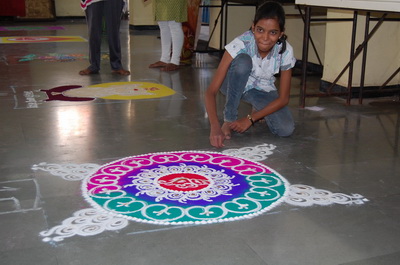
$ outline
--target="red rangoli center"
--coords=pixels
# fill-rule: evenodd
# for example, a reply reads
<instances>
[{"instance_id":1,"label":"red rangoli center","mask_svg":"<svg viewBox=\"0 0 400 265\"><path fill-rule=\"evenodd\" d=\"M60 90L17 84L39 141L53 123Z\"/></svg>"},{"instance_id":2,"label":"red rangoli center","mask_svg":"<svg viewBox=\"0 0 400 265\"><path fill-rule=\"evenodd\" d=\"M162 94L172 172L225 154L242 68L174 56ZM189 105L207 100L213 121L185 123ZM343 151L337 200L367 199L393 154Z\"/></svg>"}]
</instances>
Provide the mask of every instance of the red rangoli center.
<instances>
[{"instance_id":1,"label":"red rangoli center","mask_svg":"<svg viewBox=\"0 0 400 265\"><path fill-rule=\"evenodd\" d=\"M185 173L177 173L175 174L171 174L164 176L160 177L157 182L163 188L175 191L194 191L201 190L208 187L211 183L209 179L203 176L197 174Z\"/></svg>"}]
</instances>

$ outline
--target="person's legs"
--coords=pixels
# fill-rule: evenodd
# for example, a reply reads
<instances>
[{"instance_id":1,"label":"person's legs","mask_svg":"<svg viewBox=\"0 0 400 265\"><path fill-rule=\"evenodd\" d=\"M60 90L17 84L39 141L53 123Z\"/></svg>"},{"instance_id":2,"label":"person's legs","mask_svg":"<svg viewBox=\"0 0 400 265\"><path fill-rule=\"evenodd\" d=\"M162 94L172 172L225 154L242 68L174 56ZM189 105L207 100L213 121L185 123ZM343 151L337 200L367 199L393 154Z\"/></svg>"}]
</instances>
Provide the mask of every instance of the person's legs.
<instances>
[{"instance_id":1,"label":"person's legs","mask_svg":"<svg viewBox=\"0 0 400 265\"><path fill-rule=\"evenodd\" d=\"M172 41L170 31L168 25L168 21L158 21L158 24L160 29L161 49L161 56L160 60L156 62L149 65L149 68L162 68L168 65L170 61L170 57Z\"/></svg>"},{"instance_id":2,"label":"person's legs","mask_svg":"<svg viewBox=\"0 0 400 265\"><path fill-rule=\"evenodd\" d=\"M105 20L107 32L108 43L110 56L110 61L111 69L116 73L123 75L128 75L129 71L124 70L122 64L121 59L122 55L121 54L120 31L121 20L122 18L123 0L114 0L110 1L104 1L104 8Z\"/></svg>"},{"instance_id":3,"label":"person's legs","mask_svg":"<svg viewBox=\"0 0 400 265\"><path fill-rule=\"evenodd\" d=\"M100 70L101 48L102 26L103 10L104 2L97 2L89 5L85 11L87 24L88 28L89 42L89 61L90 65L88 68L81 71L80 72L81 75L86 75L96 73Z\"/></svg>"},{"instance_id":4,"label":"person's legs","mask_svg":"<svg viewBox=\"0 0 400 265\"><path fill-rule=\"evenodd\" d=\"M226 95L226 101L224 111L223 113L225 122L232 122L238 119L238 108L246 85L250 74L252 69L252 60L250 56L246 54L240 54L235 57L230 66L226 77L222 85L220 90L222 94Z\"/></svg>"},{"instance_id":5,"label":"person's legs","mask_svg":"<svg viewBox=\"0 0 400 265\"><path fill-rule=\"evenodd\" d=\"M170 63L170 58L172 42L172 38L168 23L168 21L160 21L158 22L160 30L161 46L161 56L160 61L166 63L166 64Z\"/></svg>"},{"instance_id":6,"label":"person's legs","mask_svg":"<svg viewBox=\"0 0 400 265\"><path fill-rule=\"evenodd\" d=\"M276 135L283 137L289 136L293 133L294 129L294 121L291 113L288 107L286 106L281 109L269 115L264 118L271 132ZM255 89L251 89L243 95L243 100L251 104L256 111L263 109L266 106L279 97L278 92L276 91L266 92Z\"/></svg>"},{"instance_id":7,"label":"person's legs","mask_svg":"<svg viewBox=\"0 0 400 265\"><path fill-rule=\"evenodd\" d=\"M168 23L171 34L172 40L172 54L170 62L171 63L175 65L179 66L182 49L184 41L184 35L182 27L182 23L181 23L174 21L169 21Z\"/></svg>"},{"instance_id":8,"label":"person's legs","mask_svg":"<svg viewBox=\"0 0 400 265\"><path fill-rule=\"evenodd\" d=\"M184 41L184 35L182 27L182 24L174 21L159 21L158 24L160 29L161 45L161 49L162 53L159 61L150 65L149 68L162 68L163 71L173 71L179 69L180 59L181 53ZM172 48L172 57L171 54L171 46Z\"/></svg>"}]
</instances>

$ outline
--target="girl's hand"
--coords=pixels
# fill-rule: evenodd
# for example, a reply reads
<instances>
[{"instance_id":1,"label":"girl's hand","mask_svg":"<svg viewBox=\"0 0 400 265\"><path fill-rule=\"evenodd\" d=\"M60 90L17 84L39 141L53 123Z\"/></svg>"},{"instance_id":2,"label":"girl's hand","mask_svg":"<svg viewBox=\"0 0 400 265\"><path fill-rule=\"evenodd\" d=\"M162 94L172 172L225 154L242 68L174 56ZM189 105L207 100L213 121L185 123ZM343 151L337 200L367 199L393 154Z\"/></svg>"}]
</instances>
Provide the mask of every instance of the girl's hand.
<instances>
[{"instance_id":1,"label":"girl's hand","mask_svg":"<svg viewBox=\"0 0 400 265\"><path fill-rule=\"evenodd\" d=\"M211 129L210 134L210 135L209 139L212 146L219 148L224 147L224 141L226 138L225 134L223 133L221 129Z\"/></svg>"},{"instance_id":2,"label":"girl's hand","mask_svg":"<svg viewBox=\"0 0 400 265\"><path fill-rule=\"evenodd\" d=\"M250 120L246 117L243 118L235 121L230 124L230 129L231 129L236 132L241 133L243 133L250 128L252 124Z\"/></svg>"},{"instance_id":3,"label":"girl's hand","mask_svg":"<svg viewBox=\"0 0 400 265\"><path fill-rule=\"evenodd\" d=\"M224 147L224 143L223 145L224 140L228 139L228 141L231 137L231 135L230 122L224 122L222 126L222 127L217 126L211 127L210 138L210 142L212 146L219 148Z\"/></svg>"}]
</instances>

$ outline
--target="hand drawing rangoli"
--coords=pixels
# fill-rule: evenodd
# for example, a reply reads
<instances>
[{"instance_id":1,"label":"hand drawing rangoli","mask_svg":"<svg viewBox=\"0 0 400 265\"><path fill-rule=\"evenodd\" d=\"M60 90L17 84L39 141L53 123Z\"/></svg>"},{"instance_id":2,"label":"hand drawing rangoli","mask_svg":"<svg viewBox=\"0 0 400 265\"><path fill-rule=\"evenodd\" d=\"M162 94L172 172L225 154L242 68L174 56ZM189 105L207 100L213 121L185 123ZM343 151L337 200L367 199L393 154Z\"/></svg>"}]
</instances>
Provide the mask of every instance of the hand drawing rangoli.
<instances>
[{"instance_id":1,"label":"hand drawing rangoli","mask_svg":"<svg viewBox=\"0 0 400 265\"><path fill-rule=\"evenodd\" d=\"M128 219L142 222L158 224L200 224L229 221L255 217L273 208L282 202L288 189L288 183L284 178L265 165L237 157L216 153L195 151L197 152L177 152L149 154L125 158L105 165L83 181L82 190L85 197L92 206Z\"/></svg>"}]
</instances>

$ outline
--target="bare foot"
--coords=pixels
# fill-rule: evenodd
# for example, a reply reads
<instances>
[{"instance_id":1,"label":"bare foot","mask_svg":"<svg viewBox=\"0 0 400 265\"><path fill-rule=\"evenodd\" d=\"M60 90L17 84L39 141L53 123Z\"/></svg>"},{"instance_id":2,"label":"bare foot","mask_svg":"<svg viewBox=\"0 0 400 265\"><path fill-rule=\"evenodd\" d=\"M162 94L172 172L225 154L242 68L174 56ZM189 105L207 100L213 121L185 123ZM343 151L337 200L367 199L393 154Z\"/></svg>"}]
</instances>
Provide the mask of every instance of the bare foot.
<instances>
[{"instance_id":1,"label":"bare foot","mask_svg":"<svg viewBox=\"0 0 400 265\"><path fill-rule=\"evenodd\" d=\"M112 73L114 74L123 75L127 76L125 75L130 75L130 71L128 71L124 69L120 68L122 69L117 70L113 70Z\"/></svg>"},{"instance_id":2,"label":"bare foot","mask_svg":"<svg viewBox=\"0 0 400 265\"><path fill-rule=\"evenodd\" d=\"M149 65L149 68L162 68L167 66L167 63L160 61L156 61L158 62Z\"/></svg>"},{"instance_id":3,"label":"bare foot","mask_svg":"<svg viewBox=\"0 0 400 265\"><path fill-rule=\"evenodd\" d=\"M221 128L222 131L225 136L226 139L230 139L231 137L231 131L230 126L231 122L224 122Z\"/></svg>"},{"instance_id":4,"label":"bare foot","mask_svg":"<svg viewBox=\"0 0 400 265\"><path fill-rule=\"evenodd\" d=\"M78 72L80 73L78 74L83 75L88 75L97 74L100 72L91 70L88 68L85 69Z\"/></svg>"},{"instance_id":5,"label":"bare foot","mask_svg":"<svg viewBox=\"0 0 400 265\"><path fill-rule=\"evenodd\" d=\"M179 65L171 64L173 63L169 63L165 65L166 66L162 68L161 71L174 71L179 69Z\"/></svg>"}]
</instances>

